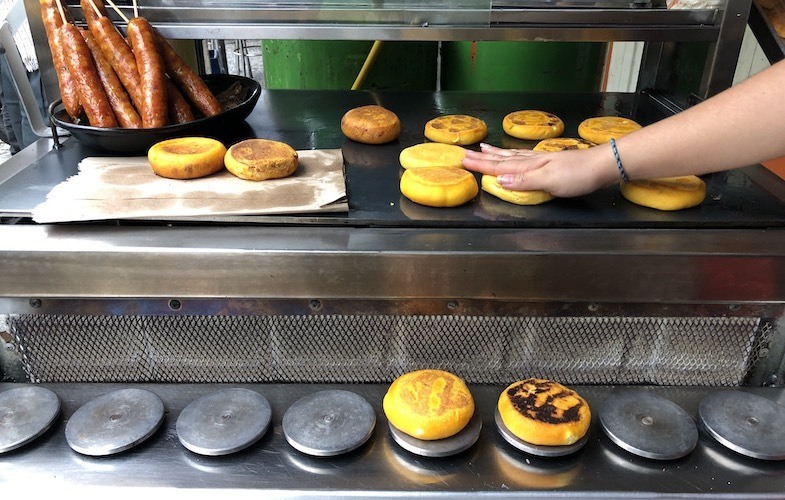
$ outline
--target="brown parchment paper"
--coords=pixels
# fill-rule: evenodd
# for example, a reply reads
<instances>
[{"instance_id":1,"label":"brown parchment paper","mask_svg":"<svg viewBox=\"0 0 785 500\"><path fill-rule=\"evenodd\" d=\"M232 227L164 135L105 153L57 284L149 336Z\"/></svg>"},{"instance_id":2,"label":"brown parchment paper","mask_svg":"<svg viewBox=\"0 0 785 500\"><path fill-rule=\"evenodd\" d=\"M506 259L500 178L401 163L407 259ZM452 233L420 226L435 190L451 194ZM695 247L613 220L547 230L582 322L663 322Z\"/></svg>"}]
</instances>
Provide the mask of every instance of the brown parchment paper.
<instances>
[{"instance_id":1,"label":"brown parchment paper","mask_svg":"<svg viewBox=\"0 0 785 500\"><path fill-rule=\"evenodd\" d=\"M34 222L47 223L115 219L173 219L227 216L329 212L347 212L348 208L343 170L343 158L340 150L298 150L299 164L295 173L287 178L261 181L241 180L225 170L205 178L186 180L165 179L154 174L145 157L88 157L80 162L78 174L60 183L51 190L45 201L33 209L32 214Z\"/></svg>"}]
</instances>

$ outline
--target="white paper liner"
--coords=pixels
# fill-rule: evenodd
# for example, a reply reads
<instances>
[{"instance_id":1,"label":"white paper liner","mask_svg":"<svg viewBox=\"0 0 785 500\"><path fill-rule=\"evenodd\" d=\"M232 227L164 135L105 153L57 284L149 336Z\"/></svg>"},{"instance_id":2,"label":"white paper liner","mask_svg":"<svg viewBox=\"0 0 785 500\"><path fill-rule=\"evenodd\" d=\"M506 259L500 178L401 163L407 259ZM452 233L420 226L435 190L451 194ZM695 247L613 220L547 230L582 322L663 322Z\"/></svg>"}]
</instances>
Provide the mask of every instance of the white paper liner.
<instances>
[{"instance_id":1,"label":"white paper liner","mask_svg":"<svg viewBox=\"0 0 785 500\"><path fill-rule=\"evenodd\" d=\"M145 157L87 157L79 163L79 173L60 183L51 190L45 201L32 210L33 220L39 223L48 223L116 219L172 219L252 215L276 215L327 212L347 212L348 208L341 150L298 150L299 164L295 173L286 178L257 181L242 180L225 170L204 178L185 180L168 179L155 175Z\"/></svg>"}]
</instances>

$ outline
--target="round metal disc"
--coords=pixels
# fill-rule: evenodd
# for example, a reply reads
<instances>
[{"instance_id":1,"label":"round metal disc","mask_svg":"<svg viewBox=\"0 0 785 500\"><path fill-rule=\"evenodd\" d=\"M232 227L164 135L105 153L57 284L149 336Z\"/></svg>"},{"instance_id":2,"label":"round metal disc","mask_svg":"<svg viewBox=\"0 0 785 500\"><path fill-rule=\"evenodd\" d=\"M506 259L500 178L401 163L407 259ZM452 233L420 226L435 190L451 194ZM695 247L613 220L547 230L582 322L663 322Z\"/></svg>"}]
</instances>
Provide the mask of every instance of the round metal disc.
<instances>
[{"instance_id":1,"label":"round metal disc","mask_svg":"<svg viewBox=\"0 0 785 500\"><path fill-rule=\"evenodd\" d=\"M85 455L102 456L118 453L129 449L146 440L160 427L164 418L164 406L160 398L152 392L146 390L131 388L111 392L90 401L78 409L68 421L65 431L67 441L73 450Z\"/></svg>"},{"instance_id":2,"label":"round metal disc","mask_svg":"<svg viewBox=\"0 0 785 500\"><path fill-rule=\"evenodd\" d=\"M724 391L708 395L699 404L699 416L706 430L721 444L736 452L749 457L765 460L785 460L785 408L764 397L741 391Z\"/></svg>"},{"instance_id":3,"label":"round metal disc","mask_svg":"<svg viewBox=\"0 0 785 500\"><path fill-rule=\"evenodd\" d=\"M362 397L352 392L341 390L324 390L302 398L293 404L284 414L282 425L284 435L290 445L299 451L313 456L335 456L354 450L366 442L372 434L376 423L376 415L370 404Z\"/></svg>"},{"instance_id":4,"label":"round metal disc","mask_svg":"<svg viewBox=\"0 0 785 500\"><path fill-rule=\"evenodd\" d=\"M176 431L182 446L195 453L211 456L227 455L246 448L261 438L268 430L272 416L271 406L266 398L255 391L239 388L221 390L202 396L185 407L176 421Z\"/></svg>"},{"instance_id":5,"label":"round metal disc","mask_svg":"<svg viewBox=\"0 0 785 500\"><path fill-rule=\"evenodd\" d=\"M54 392L46 388L38 386L23 386L0 393L0 454L19 448L32 441L46 432L55 421L60 411L60 400Z\"/></svg>"},{"instance_id":6,"label":"round metal disc","mask_svg":"<svg viewBox=\"0 0 785 500\"><path fill-rule=\"evenodd\" d=\"M613 442L624 450L639 456L656 460L671 460L683 457L690 453L697 445L698 437L697 427L691 416L679 406L667 399L657 395L642 391L630 391L613 395L606 400L599 413L599 420L604 431Z\"/></svg>"},{"instance_id":7,"label":"round metal disc","mask_svg":"<svg viewBox=\"0 0 785 500\"><path fill-rule=\"evenodd\" d=\"M481 418L475 413L465 427L455 435L446 438L433 440L422 440L411 436L401 431L390 423L389 426L391 434L396 443L409 452L419 455L429 457L444 457L454 455L463 451L475 444L479 437L482 426Z\"/></svg>"},{"instance_id":8,"label":"round metal disc","mask_svg":"<svg viewBox=\"0 0 785 500\"><path fill-rule=\"evenodd\" d=\"M504 423L497 408L494 416L496 425L502 437L510 444L514 447L520 450L533 455L545 457L558 457L568 455L578 451L588 442L588 433L571 445L558 446L540 445L529 443L518 438L510 431Z\"/></svg>"}]
</instances>

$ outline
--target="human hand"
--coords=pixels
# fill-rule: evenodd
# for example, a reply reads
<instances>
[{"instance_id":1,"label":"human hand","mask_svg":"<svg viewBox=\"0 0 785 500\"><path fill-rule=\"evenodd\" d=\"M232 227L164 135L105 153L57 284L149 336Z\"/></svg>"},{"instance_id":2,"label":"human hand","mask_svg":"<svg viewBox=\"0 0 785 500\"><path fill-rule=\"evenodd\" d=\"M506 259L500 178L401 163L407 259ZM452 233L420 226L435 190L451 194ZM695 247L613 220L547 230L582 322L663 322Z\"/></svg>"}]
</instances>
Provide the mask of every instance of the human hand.
<instances>
[{"instance_id":1,"label":"human hand","mask_svg":"<svg viewBox=\"0 0 785 500\"><path fill-rule=\"evenodd\" d=\"M529 190L543 190L557 197L571 197L587 194L619 180L613 155L609 148L594 147L584 150L569 150L557 152L540 152L523 149L504 149L481 143L481 152L468 150L462 165L468 170L496 176L501 186L508 189L520 191Z\"/></svg>"}]
</instances>

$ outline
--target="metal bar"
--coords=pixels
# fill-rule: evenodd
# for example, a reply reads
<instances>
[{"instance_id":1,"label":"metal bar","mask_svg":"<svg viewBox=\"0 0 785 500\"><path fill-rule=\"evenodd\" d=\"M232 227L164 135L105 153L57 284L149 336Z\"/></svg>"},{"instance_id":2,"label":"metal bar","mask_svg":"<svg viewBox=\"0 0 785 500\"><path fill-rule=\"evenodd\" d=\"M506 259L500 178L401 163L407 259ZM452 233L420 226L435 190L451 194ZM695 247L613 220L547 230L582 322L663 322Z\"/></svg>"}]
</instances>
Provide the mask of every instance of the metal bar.
<instances>
[{"instance_id":1,"label":"metal bar","mask_svg":"<svg viewBox=\"0 0 785 500\"><path fill-rule=\"evenodd\" d=\"M717 41L712 45L707 60L707 66L703 74L700 91L700 97L706 98L716 94L732 86L739 54L750 12L751 0L728 0L727 7L724 13L722 25Z\"/></svg>"},{"instance_id":2,"label":"metal bar","mask_svg":"<svg viewBox=\"0 0 785 500\"><path fill-rule=\"evenodd\" d=\"M310 228L300 231L289 228L246 227L241 231L226 231L221 228L119 228L8 226L2 228L4 245L0 254L4 297L43 297L338 298L464 298L614 302L785 302L785 235L780 231L694 231L662 230L620 231L606 230L456 230L344 228ZM426 250L418 244L425 239L430 242ZM635 280L629 279L629 270L635 270Z\"/></svg>"}]
</instances>

